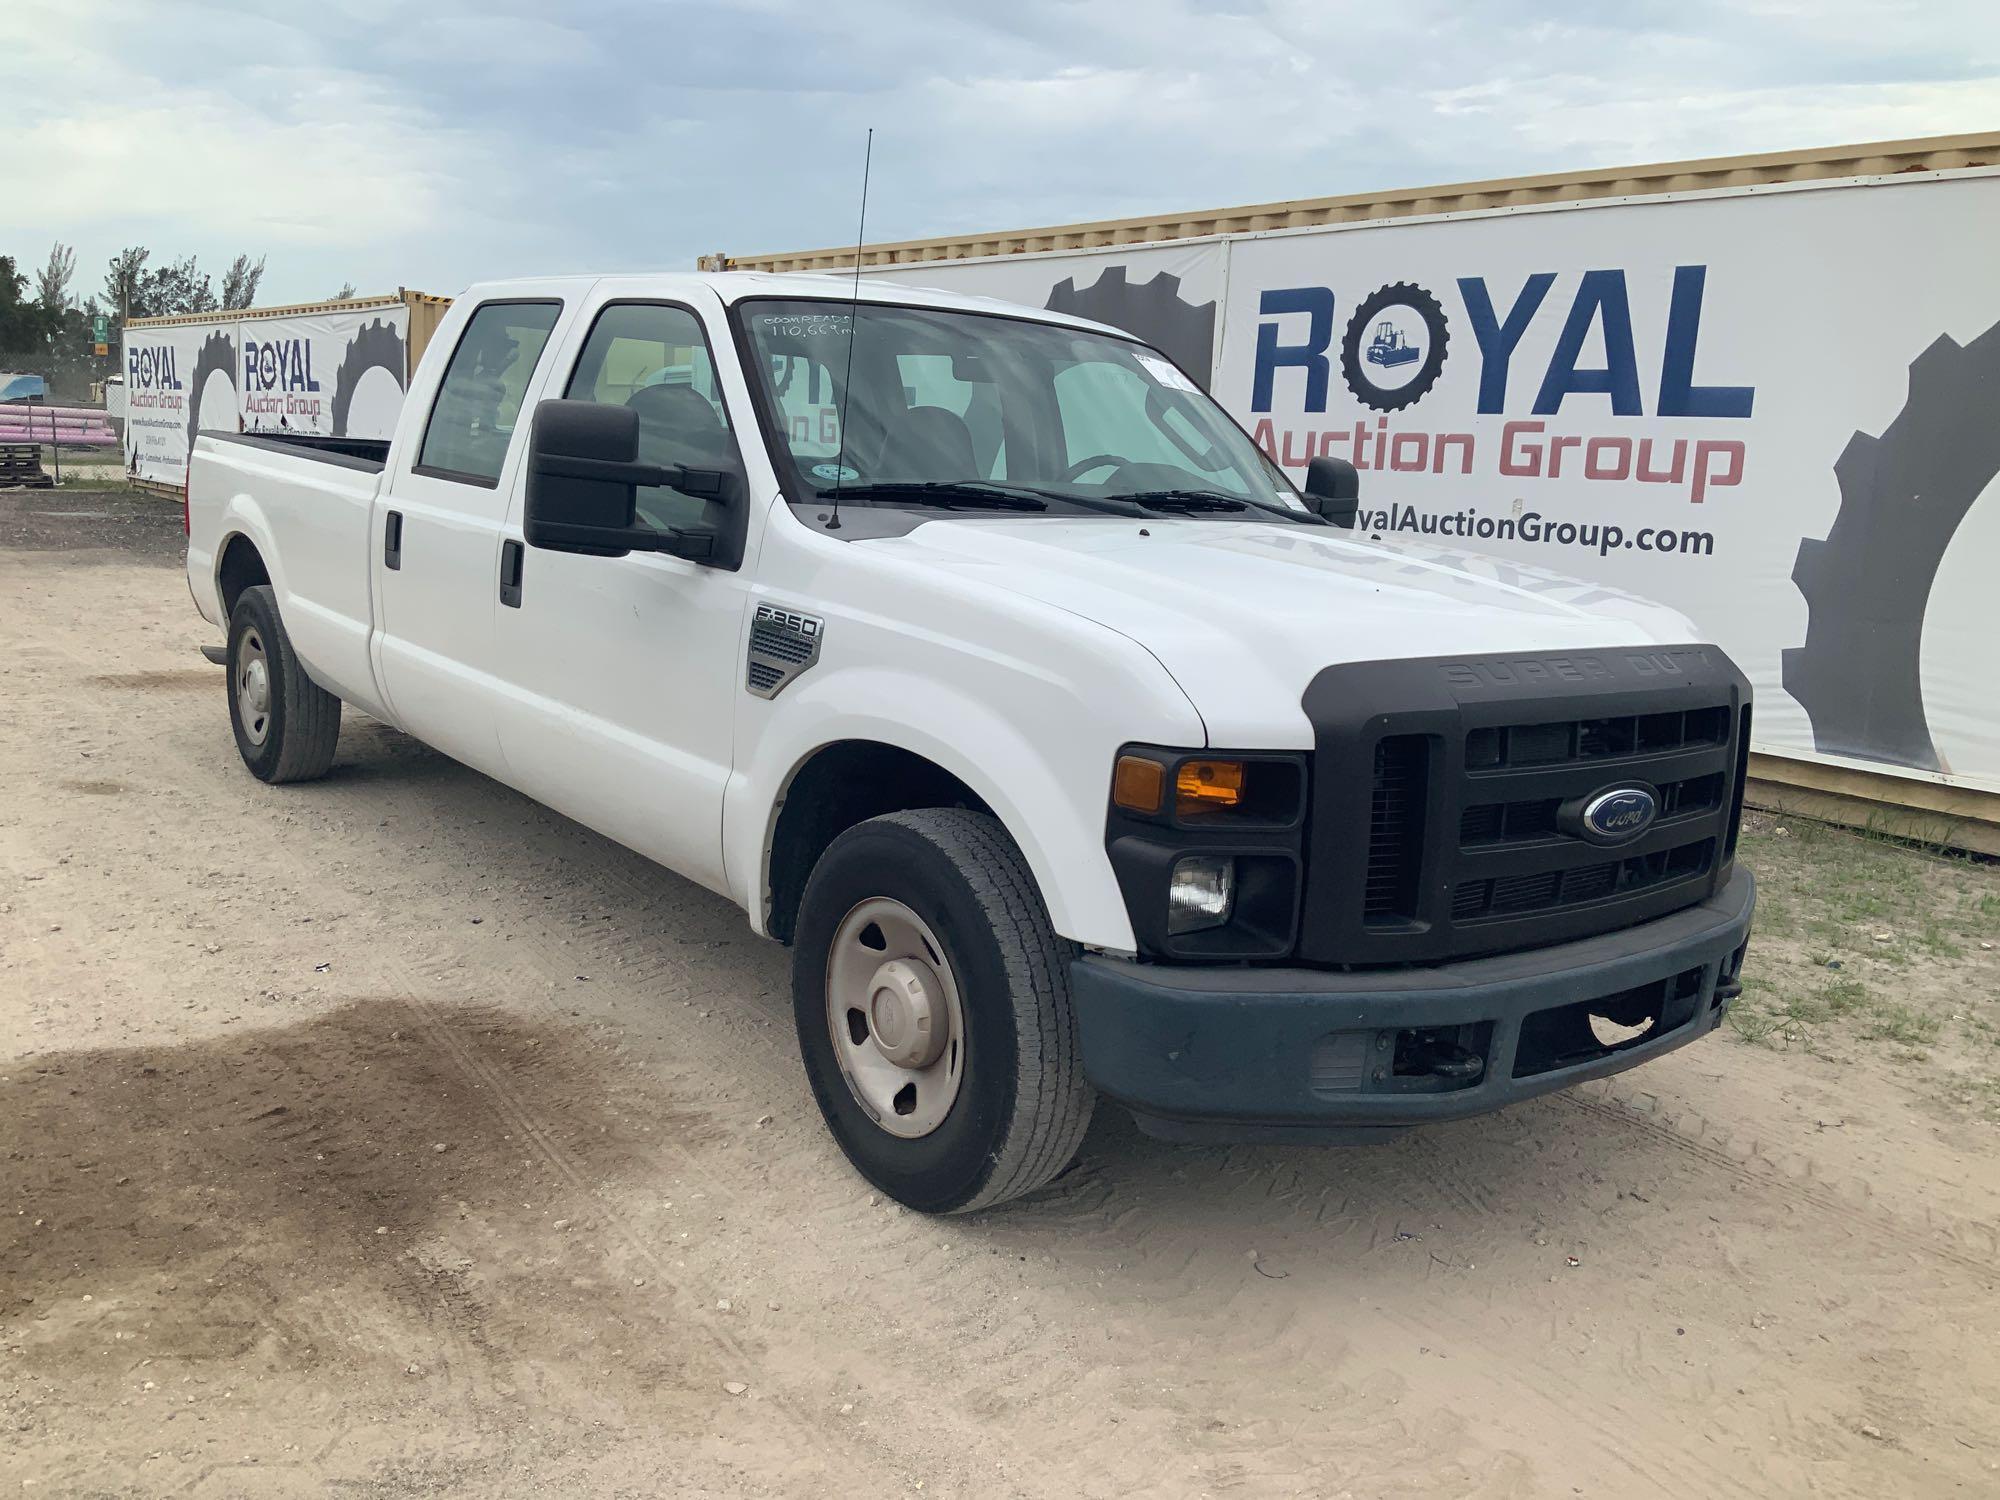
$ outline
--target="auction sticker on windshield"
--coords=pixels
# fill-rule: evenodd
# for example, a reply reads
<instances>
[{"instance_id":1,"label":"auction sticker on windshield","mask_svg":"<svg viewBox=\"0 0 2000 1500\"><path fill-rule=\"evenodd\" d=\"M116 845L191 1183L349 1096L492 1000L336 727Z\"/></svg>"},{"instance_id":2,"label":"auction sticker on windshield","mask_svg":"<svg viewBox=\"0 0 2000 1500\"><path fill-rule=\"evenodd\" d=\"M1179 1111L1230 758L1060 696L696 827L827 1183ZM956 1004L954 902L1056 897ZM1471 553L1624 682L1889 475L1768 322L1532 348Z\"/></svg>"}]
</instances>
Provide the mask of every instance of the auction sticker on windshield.
<instances>
[{"instance_id":1,"label":"auction sticker on windshield","mask_svg":"<svg viewBox=\"0 0 2000 1500\"><path fill-rule=\"evenodd\" d=\"M1195 393L1198 389L1194 383L1176 367L1169 362L1156 356L1141 354L1136 356L1143 367L1162 385L1170 389L1191 393Z\"/></svg>"}]
</instances>

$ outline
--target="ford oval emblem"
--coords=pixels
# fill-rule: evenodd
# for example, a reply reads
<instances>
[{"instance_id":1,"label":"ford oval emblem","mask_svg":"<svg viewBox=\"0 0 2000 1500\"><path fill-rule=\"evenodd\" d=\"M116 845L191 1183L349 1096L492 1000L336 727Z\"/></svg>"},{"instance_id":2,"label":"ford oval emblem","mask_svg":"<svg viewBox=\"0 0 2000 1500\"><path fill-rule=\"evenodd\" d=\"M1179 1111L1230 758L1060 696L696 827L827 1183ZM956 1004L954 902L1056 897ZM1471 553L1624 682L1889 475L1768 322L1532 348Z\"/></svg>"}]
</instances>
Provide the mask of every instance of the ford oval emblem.
<instances>
[{"instance_id":1,"label":"ford oval emblem","mask_svg":"<svg viewBox=\"0 0 2000 1500\"><path fill-rule=\"evenodd\" d=\"M1638 837L1652 825L1658 813L1658 803L1654 792L1648 786L1626 785L1603 789L1585 800L1579 819L1583 836L1592 842L1605 845L1622 844Z\"/></svg>"}]
</instances>

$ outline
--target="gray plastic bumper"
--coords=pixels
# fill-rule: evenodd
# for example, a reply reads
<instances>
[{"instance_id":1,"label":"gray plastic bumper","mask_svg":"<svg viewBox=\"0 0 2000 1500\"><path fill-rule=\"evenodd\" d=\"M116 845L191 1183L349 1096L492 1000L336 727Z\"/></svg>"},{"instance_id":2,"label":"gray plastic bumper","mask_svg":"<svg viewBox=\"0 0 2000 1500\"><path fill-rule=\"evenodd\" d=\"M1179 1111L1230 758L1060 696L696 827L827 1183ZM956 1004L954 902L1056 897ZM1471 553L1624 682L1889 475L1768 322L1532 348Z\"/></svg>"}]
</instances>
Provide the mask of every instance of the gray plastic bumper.
<instances>
[{"instance_id":1,"label":"gray plastic bumper","mask_svg":"<svg viewBox=\"0 0 2000 1500\"><path fill-rule=\"evenodd\" d=\"M1266 1136L1362 1140L1377 1131L1475 1114L1631 1067L1704 1036L1718 1024L1734 994L1754 908L1754 878L1739 868L1712 899L1635 927L1551 947L1430 967L1352 972L1301 969L1172 967L1087 955L1073 962L1072 979L1086 1073L1102 1092L1132 1109L1144 1129L1170 1138L1227 1139ZM1474 1043L1452 1074L1399 1068L1399 1057L1422 1054L1410 1035L1454 1029ZM1645 1030L1623 1042L1600 1043L1585 1023L1599 1006L1625 1022L1645 1011Z\"/></svg>"}]
</instances>

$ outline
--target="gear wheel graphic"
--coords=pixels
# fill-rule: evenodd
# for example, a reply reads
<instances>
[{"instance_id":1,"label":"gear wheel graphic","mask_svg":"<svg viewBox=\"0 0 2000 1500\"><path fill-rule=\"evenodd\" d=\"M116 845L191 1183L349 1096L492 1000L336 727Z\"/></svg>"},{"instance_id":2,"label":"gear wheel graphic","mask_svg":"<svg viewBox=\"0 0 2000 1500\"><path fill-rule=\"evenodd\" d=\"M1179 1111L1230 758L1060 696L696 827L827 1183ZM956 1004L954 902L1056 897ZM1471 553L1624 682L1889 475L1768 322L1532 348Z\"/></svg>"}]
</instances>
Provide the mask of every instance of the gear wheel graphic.
<instances>
[{"instance_id":1,"label":"gear wheel graphic","mask_svg":"<svg viewBox=\"0 0 2000 1500\"><path fill-rule=\"evenodd\" d=\"M1810 717L1817 751L1932 771L1944 770L1927 722L1921 678L1921 641L1929 595L1946 550L1973 503L2000 471L2000 323L1963 346L1942 335L1910 364L1906 405L1879 437L1856 431L1834 466L1842 503L1825 539L1802 538L1791 577L1810 609L1804 645L1783 651L1782 683Z\"/></svg>"},{"instance_id":2,"label":"gear wheel graphic","mask_svg":"<svg viewBox=\"0 0 2000 1500\"><path fill-rule=\"evenodd\" d=\"M192 453L199 427L203 394L210 376L219 372L227 376L233 395L237 389L237 343L231 334L219 331L209 335L200 348L187 388L188 452ZM239 430L240 424L240 411L232 411L231 431Z\"/></svg>"},{"instance_id":3,"label":"gear wheel graphic","mask_svg":"<svg viewBox=\"0 0 2000 1500\"><path fill-rule=\"evenodd\" d=\"M369 370L381 369L391 375L400 390L405 388L405 342L402 334L384 320L377 319L362 327L349 342L337 374L331 405L332 433L339 438L347 436L351 402L361 379Z\"/></svg>"},{"instance_id":4,"label":"gear wheel graphic","mask_svg":"<svg viewBox=\"0 0 2000 1500\"><path fill-rule=\"evenodd\" d=\"M1344 382L1360 404L1379 411L1396 411L1411 405L1428 393L1439 377L1448 352L1449 325L1438 299L1422 286L1404 282L1383 286L1359 304L1351 317L1341 343L1341 365ZM1361 361L1361 343L1380 314L1391 307L1408 307L1424 324L1429 336L1422 363L1414 377L1399 387L1378 387L1368 378Z\"/></svg>"},{"instance_id":5,"label":"gear wheel graphic","mask_svg":"<svg viewBox=\"0 0 2000 1500\"><path fill-rule=\"evenodd\" d=\"M1131 283L1126 264L1107 266L1093 285L1079 291L1072 276L1053 288L1044 306L1049 310L1108 324L1134 334L1167 355L1206 390L1212 377L1216 303L1193 304L1180 295L1180 277L1161 271L1144 283Z\"/></svg>"}]
</instances>

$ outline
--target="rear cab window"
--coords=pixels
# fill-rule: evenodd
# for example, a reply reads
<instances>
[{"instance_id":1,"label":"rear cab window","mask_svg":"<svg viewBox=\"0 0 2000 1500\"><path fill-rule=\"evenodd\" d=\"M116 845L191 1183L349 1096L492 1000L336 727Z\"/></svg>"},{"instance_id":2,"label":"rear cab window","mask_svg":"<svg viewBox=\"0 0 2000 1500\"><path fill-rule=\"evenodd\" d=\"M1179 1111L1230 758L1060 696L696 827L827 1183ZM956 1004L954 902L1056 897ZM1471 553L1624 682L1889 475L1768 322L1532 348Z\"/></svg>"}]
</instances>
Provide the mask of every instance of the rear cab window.
<instances>
[{"instance_id":1,"label":"rear cab window","mask_svg":"<svg viewBox=\"0 0 2000 1500\"><path fill-rule=\"evenodd\" d=\"M469 319L439 385L413 472L492 488L497 485L533 374L562 308L555 300L484 303Z\"/></svg>"}]
</instances>

